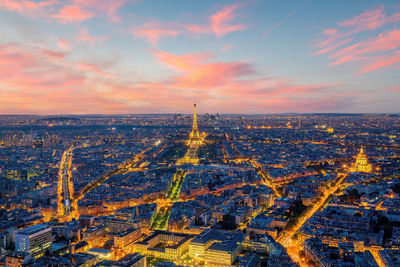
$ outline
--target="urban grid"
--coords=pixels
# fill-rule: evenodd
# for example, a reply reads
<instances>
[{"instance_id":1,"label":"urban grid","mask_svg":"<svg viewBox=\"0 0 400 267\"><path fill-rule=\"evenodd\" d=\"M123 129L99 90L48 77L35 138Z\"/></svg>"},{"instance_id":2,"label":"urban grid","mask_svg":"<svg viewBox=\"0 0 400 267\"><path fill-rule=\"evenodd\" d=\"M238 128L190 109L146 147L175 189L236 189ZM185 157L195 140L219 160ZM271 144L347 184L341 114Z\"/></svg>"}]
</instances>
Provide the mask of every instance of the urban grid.
<instances>
[{"instance_id":1,"label":"urban grid","mask_svg":"<svg viewBox=\"0 0 400 267\"><path fill-rule=\"evenodd\" d=\"M400 0L0 0L0 267L400 267Z\"/></svg>"},{"instance_id":2,"label":"urban grid","mask_svg":"<svg viewBox=\"0 0 400 267\"><path fill-rule=\"evenodd\" d=\"M400 156L399 135L400 117L387 115L328 114L292 115L230 115L208 114L198 115L195 104L192 116L179 114L171 115L41 117L37 116L3 116L1 123L1 193L0 242L5 266L16 266L30 263L34 266L166 266L293 266L300 265L341 266L397 266L400 253Z\"/></svg>"}]
</instances>

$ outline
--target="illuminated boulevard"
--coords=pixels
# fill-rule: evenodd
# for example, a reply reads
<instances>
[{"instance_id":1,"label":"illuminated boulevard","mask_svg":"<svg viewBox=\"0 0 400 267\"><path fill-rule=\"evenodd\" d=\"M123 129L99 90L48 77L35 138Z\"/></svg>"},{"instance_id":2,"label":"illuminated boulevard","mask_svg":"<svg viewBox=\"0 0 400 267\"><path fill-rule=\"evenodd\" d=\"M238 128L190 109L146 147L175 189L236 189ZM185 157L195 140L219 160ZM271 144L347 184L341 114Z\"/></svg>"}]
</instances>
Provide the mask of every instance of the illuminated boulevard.
<instances>
[{"instance_id":1,"label":"illuminated boulevard","mask_svg":"<svg viewBox=\"0 0 400 267\"><path fill-rule=\"evenodd\" d=\"M77 203L73 197L74 193L73 188L72 176L71 172L73 153L73 146L72 146L63 153L59 169L59 177L57 193L58 195L58 216L67 218L71 217L75 218L77 213Z\"/></svg>"},{"instance_id":2,"label":"illuminated boulevard","mask_svg":"<svg viewBox=\"0 0 400 267\"><path fill-rule=\"evenodd\" d=\"M303 244L297 240L292 239L294 234L301 228L314 213L321 209L329 198L338 190L339 190L345 180L348 176L348 174L338 173L337 179L333 182L331 186L320 192L318 199L313 205L308 207L304 214L299 218L295 225L288 229L284 229L282 233L277 240L279 242L285 247L286 247L289 255L297 262L302 266L308 266L301 258L298 248L303 246Z\"/></svg>"},{"instance_id":3,"label":"illuminated boulevard","mask_svg":"<svg viewBox=\"0 0 400 267\"><path fill-rule=\"evenodd\" d=\"M56 188L46 181L30 182L41 177L33 172L7 171L8 179L24 186L34 185L33 191L19 196L7 191L8 195L1 204L6 217L22 229L53 229L57 243L68 241L69 251L43 258L43 249L35 261L48 264L54 258L68 260L88 262L95 255L96 262L121 260L127 257L137 260L145 260L150 267L166 261L184 266L215 266L222 262L224 267L253 260L265 264L285 266L318 266L318 261L349 262L348 258L341 256L339 249L346 249L355 259L386 267L385 260L396 252L397 224L394 216L400 187L398 183L399 147L392 142L397 136L384 133L390 140L374 149L370 139L353 139L347 143L342 141L359 118L344 128L340 119L335 125L328 116L303 117L301 122L310 124L309 128L293 127L299 118L285 117L269 119L273 127L265 126L265 117L259 117L243 120L234 116L218 121L216 115L203 115L202 125L207 133L200 133L196 121L196 106L193 116L181 117L177 115L152 119L155 126L148 126L150 119L145 116L142 120L145 127L134 126L116 128L108 125L99 130L98 136L104 136L101 142L83 135L65 145L63 150L49 149L57 179ZM390 117L381 117L381 127L391 129L394 120ZM184 121L185 127L170 127L175 120ZM213 243L200 254L199 250L207 242ZM12 188L13 184L6 183L4 188ZM59 139L52 137L55 143L59 147ZM329 122L335 130L325 126ZM237 123L242 127L231 127ZM78 228L81 234L74 234Z\"/></svg>"}]
</instances>

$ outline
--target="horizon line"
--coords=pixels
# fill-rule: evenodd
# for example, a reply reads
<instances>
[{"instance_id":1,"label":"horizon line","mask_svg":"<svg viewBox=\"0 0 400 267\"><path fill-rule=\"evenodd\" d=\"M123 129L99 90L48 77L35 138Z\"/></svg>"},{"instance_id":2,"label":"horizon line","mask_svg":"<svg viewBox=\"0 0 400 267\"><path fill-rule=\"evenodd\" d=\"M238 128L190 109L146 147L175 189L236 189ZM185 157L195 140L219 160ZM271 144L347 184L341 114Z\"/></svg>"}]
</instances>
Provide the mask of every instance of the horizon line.
<instances>
[{"instance_id":1,"label":"horizon line","mask_svg":"<svg viewBox=\"0 0 400 267\"><path fill-rule=\"evenodd\" d=\"M400 115L400 112L374 112L370 113L362 112L297 112L265 113L232 113L206 112L197 114L207 114L230 115L322 115L328 114L351 115ZM65 113L67 114L0 114L0 117L13 116L36 116L40 117L47 116L59 117L64 116L120 116L143 115L190 115L193 113L184 113L177 112L173 113L87 113L71 114Z\"/></svg>"}]
</instances>

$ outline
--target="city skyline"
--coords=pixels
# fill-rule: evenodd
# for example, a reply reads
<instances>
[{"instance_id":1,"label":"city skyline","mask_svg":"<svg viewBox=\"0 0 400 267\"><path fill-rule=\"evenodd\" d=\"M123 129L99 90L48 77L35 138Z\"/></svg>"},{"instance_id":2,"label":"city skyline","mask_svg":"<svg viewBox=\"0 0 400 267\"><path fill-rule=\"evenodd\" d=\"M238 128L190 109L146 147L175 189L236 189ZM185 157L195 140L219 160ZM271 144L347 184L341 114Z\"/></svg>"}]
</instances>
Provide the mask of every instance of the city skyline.
<instances>
[{"instance_id":1,"label":"city skyline","mask_svg":"<svg viewBox=\"0 0 400 267\"><path fill-rule=\"evenodd\" d=\"M199 113L242 114L299 113L399 113L400 89L399 67L400 63L400 6L397 1L351 1L319 2L310 0L298 1L203 1L181 2L122 0L111 1L93 0L24 0L18 1L0 0L0 25L3 30L0 34L0 114L24 114L47 115L72 114L140 114L191 113L191 103L196 102L200 107Z\"/></svg>"}]
</instances>

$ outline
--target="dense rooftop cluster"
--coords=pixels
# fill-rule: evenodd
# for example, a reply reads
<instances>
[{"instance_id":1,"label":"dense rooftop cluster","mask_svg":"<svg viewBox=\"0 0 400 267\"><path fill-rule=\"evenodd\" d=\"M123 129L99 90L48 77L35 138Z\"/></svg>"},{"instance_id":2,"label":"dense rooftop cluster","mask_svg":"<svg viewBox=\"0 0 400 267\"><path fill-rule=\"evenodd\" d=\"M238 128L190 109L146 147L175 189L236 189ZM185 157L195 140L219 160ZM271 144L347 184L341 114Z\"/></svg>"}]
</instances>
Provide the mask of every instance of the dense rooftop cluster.
<instances>
[{"instance_id":1,"label":"dense rooftop cluster","mask_svg":"<svg viewBox=\"0 0 400 267\"><path fill-rule=\"evenodd\" d=\"M41 266L61 264L69 266L221 266L393 266L398 264L400 242L400 117L393 115L321 114L289 115L198 115L198 135L189 137L192 121L192 116L176 115L76 116L55 117L23 116L0 116L0 265L13 266ZM71 165L64 159L65 151L71 151ZM59 211L60 200L67 209ZM65 193L72 188L74 194Z\"/></svg>"}]
</instances>

